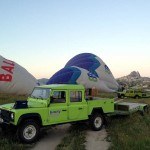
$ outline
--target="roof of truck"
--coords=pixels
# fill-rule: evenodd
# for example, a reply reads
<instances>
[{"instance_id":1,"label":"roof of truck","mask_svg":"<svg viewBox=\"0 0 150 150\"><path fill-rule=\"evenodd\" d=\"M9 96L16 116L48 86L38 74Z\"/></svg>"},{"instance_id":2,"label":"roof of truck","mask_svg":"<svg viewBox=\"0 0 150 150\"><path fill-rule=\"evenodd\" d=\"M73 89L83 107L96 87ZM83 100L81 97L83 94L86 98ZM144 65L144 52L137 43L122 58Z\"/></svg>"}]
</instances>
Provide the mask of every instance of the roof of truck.
<instances>
[{"instance_id":1,"label":"roof of truck","mask_svg":"<svg viewBox=\"0 0 150 150\"><path fill-rule=\"evenodd\" d=\"M49 84L51 85L46 85L38 86L36 87L44 88L57 89L65 90L70 89L80 90L84 90L85 89L83 85L73 84Z\"/></svg>"}]
</instances>

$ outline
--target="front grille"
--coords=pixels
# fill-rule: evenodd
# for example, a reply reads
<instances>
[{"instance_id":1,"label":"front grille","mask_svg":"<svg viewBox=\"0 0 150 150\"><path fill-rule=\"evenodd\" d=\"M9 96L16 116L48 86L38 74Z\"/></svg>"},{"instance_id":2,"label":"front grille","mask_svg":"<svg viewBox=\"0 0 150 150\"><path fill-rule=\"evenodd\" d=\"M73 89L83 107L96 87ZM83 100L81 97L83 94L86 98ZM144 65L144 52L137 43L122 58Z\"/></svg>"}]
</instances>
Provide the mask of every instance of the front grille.
<instances>
[{"instance_id":1,"label":"front grille","mask_svg":"<svg viewBox=\"0 0 150 150\"><path fill-rule=\"evenodd\" d=\"M11 119L10 114L11 116L11 112L10 112L6 110L1 110L1 112L0 117L5 121L3 122L9 123Z\"/></svg>"}]
</instances>

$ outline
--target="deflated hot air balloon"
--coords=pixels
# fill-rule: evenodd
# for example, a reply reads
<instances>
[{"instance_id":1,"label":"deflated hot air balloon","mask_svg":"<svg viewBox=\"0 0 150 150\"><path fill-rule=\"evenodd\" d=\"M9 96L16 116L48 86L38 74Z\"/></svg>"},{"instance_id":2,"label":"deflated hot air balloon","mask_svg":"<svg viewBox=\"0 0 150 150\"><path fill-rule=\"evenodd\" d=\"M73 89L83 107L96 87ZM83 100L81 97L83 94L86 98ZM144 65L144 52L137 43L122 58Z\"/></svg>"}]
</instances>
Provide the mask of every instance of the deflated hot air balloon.
<instances>
[{"instance_id":1,"label":"deflated hot air balloon","mask_svg":"<svg viewBox=\"0 0 150 150\"><path fill-rule=\"evenodd\" d=\"M78 55L77 55L70 60L68 62L63 69L62 69L57 72L51 77L47 83L48 84L81 84L85 86L85 88L95 88L101 91L106 92L113 92L118 90L118 84L114 78L109 68L108 67L100 58L93 54L89 53L83 53Z\"/></svg>"},{"instance_id":2,"label":"deflated hot air balloon","mask_svg":"<svg viewBox=\"0 0 150 150\"><path fill-rule=\"evenodd\" d=\"M32 91L34 87L34 86L38 85L38 81L25 69L16 63L10 60L3 58L5 57L0 56L0 93L4 93L19 94L30 94Z\"/></svg>"}]
</instances>

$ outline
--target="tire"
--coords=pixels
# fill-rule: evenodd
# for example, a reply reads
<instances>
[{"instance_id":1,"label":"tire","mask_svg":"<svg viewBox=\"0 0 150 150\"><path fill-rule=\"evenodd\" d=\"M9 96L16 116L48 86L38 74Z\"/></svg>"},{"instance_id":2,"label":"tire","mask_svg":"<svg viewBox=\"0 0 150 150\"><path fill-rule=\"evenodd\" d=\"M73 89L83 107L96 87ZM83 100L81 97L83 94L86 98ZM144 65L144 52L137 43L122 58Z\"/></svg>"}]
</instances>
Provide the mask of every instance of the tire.
<instances>
[{"instance_id":1,"label":"tire","mask_svg":"<svg viewBox=\"0 0 150 150\"><path fill-rule=\"evenodd\" d=\"M70 122L71 126L78 126L79 123L75 122L71 123Z\"/></svg>"},{"instance_id":2,"label":"tire","mask_svg":"<svg viewBox=\"0 0 150 150\"><path fill-rule=\"evenodd\" d=\"M95 114L93 114L90 119L90 124L91 128L95 131L98 131L102 129L104 122L104 118L101 114L97 113Z\"/></svg>"},{"instance_id":3,"label":"tire","mask_svg":"<svg viewBox=\"0 0 150 150\"><path fill-rule=\"evenodd\" d=\"M120 95L120 98L123 99L125 97L122 93L122 95Z\"/></svg>"},{"instance_id":4,"label":"tire","mask_svg":"<svg viewBox=\"0 0 150 150\"><path fill-rule=\"evenodd\" d=\"M23 122L18 129L18 132L17 132L19 140L24 143L31 143L35 142L38 138L39 136L39 132L40 128L38 124L35 120L27 120Z\"/></svg>"}]
</instances>

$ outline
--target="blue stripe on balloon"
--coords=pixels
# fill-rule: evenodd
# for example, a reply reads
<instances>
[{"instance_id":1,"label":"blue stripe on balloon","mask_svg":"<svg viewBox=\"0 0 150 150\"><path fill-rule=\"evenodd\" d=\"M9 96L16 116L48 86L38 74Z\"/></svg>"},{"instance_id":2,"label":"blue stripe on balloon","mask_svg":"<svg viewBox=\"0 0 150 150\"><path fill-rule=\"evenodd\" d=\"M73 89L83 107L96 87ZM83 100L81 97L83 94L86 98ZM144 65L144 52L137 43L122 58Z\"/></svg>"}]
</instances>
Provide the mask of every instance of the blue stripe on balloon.
<instances>
[{"instance_id":1,"label":"blue stripe on balloon","mask_svg":"<svg viewBox=\"0 0 150 150\"><path fill-rule=\"evenodd\" d=\"M79 69L72 67L72 71L74 72L71 77L69 83L72 84L77 84L76 80L78 79L81 74L81 71Z\"/></svg>"},{"instance_id":2,"label":"blue stripe on balloon","mask_svg":"<svg viewBox=\"0 0 150 150\"><path fill-rule=\"evenodd\" d=\"M78 79L81 74L81 71L79 69L72 67L66 67L68 68L64 68L55 73L49 80L47 83L48 84L76 84L76 80Z\"/></svg>"}]
</instances>

